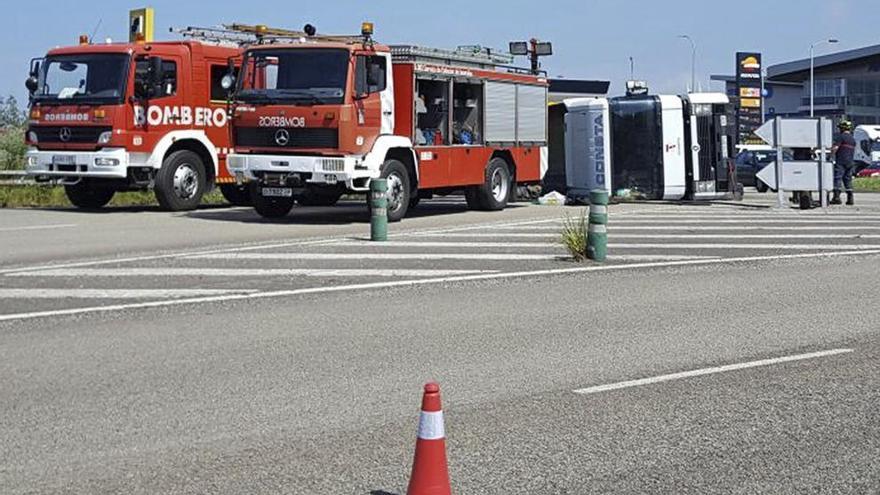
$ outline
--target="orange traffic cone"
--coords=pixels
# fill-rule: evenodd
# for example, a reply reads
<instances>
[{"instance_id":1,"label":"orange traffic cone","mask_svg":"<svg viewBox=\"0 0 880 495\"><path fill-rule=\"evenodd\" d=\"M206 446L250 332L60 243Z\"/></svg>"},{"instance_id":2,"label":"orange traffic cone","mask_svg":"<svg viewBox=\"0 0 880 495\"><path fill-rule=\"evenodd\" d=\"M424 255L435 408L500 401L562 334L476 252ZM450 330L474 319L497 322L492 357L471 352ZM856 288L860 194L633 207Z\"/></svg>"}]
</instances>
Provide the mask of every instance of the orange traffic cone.
<instances>
[{"instance_id":1,"label":"orange traffic cone","mask_svg":"<svg viewBox=\"0 0 880 495\"><path fill-rule=\"evenodd\" d=\"M451 495L451 491L446 454L444 422L440 396L440 386L435 383L428 383L424 388L424 394L422 404L417 441L412 473L407 495Z\"/></svg>"}]
</instances>

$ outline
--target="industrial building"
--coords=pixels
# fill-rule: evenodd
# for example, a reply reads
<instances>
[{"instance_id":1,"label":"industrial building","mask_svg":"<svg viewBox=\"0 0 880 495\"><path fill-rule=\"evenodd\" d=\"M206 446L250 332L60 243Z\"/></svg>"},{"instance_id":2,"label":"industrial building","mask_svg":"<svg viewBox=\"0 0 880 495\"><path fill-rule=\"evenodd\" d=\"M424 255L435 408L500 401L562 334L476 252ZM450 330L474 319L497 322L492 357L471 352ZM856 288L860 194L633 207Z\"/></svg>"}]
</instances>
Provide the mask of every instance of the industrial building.
<instances>
[{"instance_id":1,"label":"industrial building","mask_svg":"<svg viewBox=\"0 0 880 495\"><path fill-rule=\"evenodd\" d=\"M816 115L830 117L836 120L846 117L856 124L880 124L880 44L868 47L814 57L815 85L814 103ZM777 116L804 116L810 113L810 58L769 66L766 70L764 112L766 118ZM711 80L724 82L727 93L733 98L737 97L735 76L715 75Z\"/></svg>"}]
</instances>

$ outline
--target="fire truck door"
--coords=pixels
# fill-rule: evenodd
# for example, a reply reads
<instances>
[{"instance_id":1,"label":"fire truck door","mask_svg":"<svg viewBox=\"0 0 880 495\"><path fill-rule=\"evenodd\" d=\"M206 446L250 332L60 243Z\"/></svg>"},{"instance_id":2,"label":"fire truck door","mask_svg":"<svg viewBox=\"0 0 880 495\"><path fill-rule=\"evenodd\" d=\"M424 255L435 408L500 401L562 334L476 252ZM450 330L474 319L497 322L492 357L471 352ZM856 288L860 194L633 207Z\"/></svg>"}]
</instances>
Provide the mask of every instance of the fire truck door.
<instances>
[{"instance_id":1,"label":"fire truck door","mask_svg":"<svg viewBox=\"0 0 880 495\"><path fill-rule=\"evenodd\" d=\"M382 116L380 133L383 135L393 135L395 126L395 104L394 85L393 68L390 53L381 55L386 59L385 65L386 79L387 84L384 90L380 91L381 108Z\"/></svg>"}]
</instances>

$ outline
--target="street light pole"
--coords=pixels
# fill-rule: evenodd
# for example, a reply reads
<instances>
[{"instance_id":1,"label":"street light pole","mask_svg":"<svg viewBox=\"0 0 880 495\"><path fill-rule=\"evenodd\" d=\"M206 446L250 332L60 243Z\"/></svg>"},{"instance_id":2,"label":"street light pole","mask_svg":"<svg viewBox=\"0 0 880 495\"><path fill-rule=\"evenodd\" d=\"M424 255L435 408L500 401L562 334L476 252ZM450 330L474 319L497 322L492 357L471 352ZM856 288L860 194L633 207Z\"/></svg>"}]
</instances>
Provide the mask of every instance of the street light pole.
<instances>
[{"instance_id":1,"label":"street light pole","mask_svg":"<svg viewBox=\"0 0 880 495\"><path fill-rule=\"evenodd\" d=\"M691 92L696 92L696 72L695 68L696 62L696 43L690 36L686 35L679 35L678 38L680 39L684 39L690 42L692 49L691 79Z\"/></svg>"},{"instance_id":2,"label":"street light pole","mask_svg":"<svg viewBox=\"0 0 880 495\"><path fill-rule=\"evenodd\" d=\"M831 44L839 43L837 39L832 38L830 39L818 41L810 45L810 116L812 119L815 115L814 92L815 94L815 66L814 62L815 56L815 49L816 47L826 43Z\"/></svg>"}]
</instances>

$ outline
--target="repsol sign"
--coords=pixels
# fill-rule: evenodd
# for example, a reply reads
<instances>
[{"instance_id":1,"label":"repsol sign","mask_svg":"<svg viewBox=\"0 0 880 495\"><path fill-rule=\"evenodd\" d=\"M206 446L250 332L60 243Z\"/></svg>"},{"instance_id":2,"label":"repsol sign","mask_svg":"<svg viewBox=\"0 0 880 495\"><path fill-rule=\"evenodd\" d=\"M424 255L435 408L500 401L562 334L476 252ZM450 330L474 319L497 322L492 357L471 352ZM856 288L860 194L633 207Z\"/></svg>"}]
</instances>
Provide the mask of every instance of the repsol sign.
<instances>
[{"instance_id":1,"label":"repsol sign","mask_svg":"<svg viewBox=\"0 0 880 495\"><path fill-rule=\"evenodd\" d=\"M135 126L142 126L146 125L155 126L167 126L171 125L205 127L225 127L227 123L227 114L224 108L191 107L185 106L151 106L147 108L136 106L134 113Z\"/></svg>"}]
</instances>

